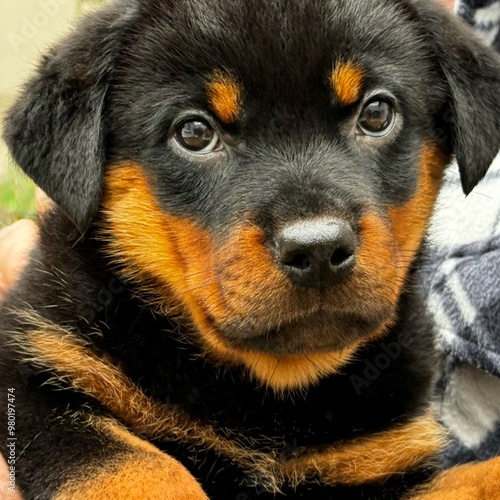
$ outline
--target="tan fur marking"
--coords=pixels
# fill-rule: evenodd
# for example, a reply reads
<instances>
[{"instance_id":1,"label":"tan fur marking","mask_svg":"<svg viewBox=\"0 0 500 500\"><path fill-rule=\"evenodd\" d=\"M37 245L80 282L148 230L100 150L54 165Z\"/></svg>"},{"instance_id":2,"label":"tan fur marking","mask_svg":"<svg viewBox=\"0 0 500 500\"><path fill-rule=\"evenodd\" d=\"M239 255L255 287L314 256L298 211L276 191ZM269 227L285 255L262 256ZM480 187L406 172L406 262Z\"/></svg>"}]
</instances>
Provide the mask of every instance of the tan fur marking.
<instances>
[{"instance_id":1,"label":"tan fur marking","mask_svg":"<svg viewBox=\"0 0 500 500\"><path fill-rule=\"evenodd\" d=\"M307 455L291 461L285 465L285 475L297 483L309 478L317 478L323 483L329 484L360 485L365 483L382 482L386 480L391 476L402 471L410 471L432 461L444 443L444 434L443 430L431 415L427 415L395 428L369 437L361 438L321 453Z\"/></svg>"},{"instance_id":2,"label":"tan fur marking","mask_svg":"<svg viewBox=\"0 0 500 500\"><path fill-rule=\"evenodd\" d=\"M351 61L345 62L338 61L333 69L331 77L331 81L334 91L338 97L341 104L346 106L354 104L361 96L363 85L363 73L361 69Z\"/></svg>"},{"instance_id":3,"label":"tan fur marking","mask_svg":"<svg viewBox=\"0 0 500 500\"><path fill-rule=\"evenodd\" d=\"M395 261L393 236L391 232L389 224L382 217L375 213L367 213L360 221L359 225L360 229L360 244L357 256L357 263L362 272L359 277L360 282L359 287L362 291L367 288L361 284L364 279L371 281L379 301L395 305L400 294L403 281L398 275L398 268Z\"/></svg>"},{"instance_id":4,"label":"tan fur marking","mask_svg":"<svg viewBox=\"0 0 500 500\"><path fill-rule=\"evenodd\" d=\"M118 263L122 264L126 275L136 281L150 283L154 280L153 288L159 288L159 294L163 300L167 299L168 305L182 304L185 310L197 315L201 314L195 296L204 301L211 297L211 303L215 305L219 302L216 285L211 263L212 244L210 235L188 219L171 216L163 211L152 193L148 179L140 167L133 165L125 165L118 168L111 169L106 178L103 205L110 240L108 250Z\"/></svg>"},{"instance_id":5,"label":"tan fur marking","mask_svg":"<svg viewBox=\"0 0 500 500\"><path fill-rule=\"evenodd\" d=\"M225 74L220 71L216 71L211 80L207 85L207 94L210 106L219 118L225 123L232 123L236 121L240 112L242 91L241 86L232 76Z\"/></svg>"},{"instance_id":6,"label":"tan fur marking","mask_svg":"<svg viewBox=\"0 0 500 500\"><path fill-rule=\"evenodd\" d=\"M355 344L340 352L313 354L306 356L297 356L279 357L267 356L261 353L249 351L240 351L235 353L241 361L261 383L273 388L275 392L281 393L293 390L304 389L318 382L323 377L336 373L351 360L360 344Z\"/></svg>"},{"instance_id":7,"label":"tan fur marking","mask_svg":"<svg viewBox=\"0 0 500 500\"><path fill-rule=\"evenodd\" d=\"M417 188L415 194L405 205L389 207L389 222L373 212L365 215L360 222L361 234L361 243L358 255L358 263L369 275L377 277L378 286L383 294L384 300L395 304L400 294L410 267L422 242L441 184L444 169L450 158L443 154L437 145L427 144L422 148L420 164L420 173ZM384 283L385 287L381 288Z\"/></svg>"},{"instance_id":8,"label":"tan fur marking","mask_svg":"<svg viewBox=\"0 0 500 500\"><path fill-rule=\"evenodd\" d=\"M403 206L392 207L389 212L391 220L392 229L398 252L400 256L406 255L408 259L413 259L420 245L430 218L441 186L444 169L449 162L450 158L444 154L438 146L430 143L422 147L420 165L420 176L416 192L412 199Z\"/></svg>"},{"instance_id":9,"label":"tan fur marking","mask_svg":"<svg viewBox=\"0 0 500 500\"><path fill-rule=\"evenodd\" d=\"M120 425L110 419L93 418L90 423L98 432L102 432L115 441L125 444L129 451L120 453L102 462L89 464L76 471L79 476L67 482L55 496L55 500L86 500L90 498L105 500L122 500L139 499L162 500L209 500L196 480L183 465L151 444L135 436Z\"/></svg>"}]
</instances>

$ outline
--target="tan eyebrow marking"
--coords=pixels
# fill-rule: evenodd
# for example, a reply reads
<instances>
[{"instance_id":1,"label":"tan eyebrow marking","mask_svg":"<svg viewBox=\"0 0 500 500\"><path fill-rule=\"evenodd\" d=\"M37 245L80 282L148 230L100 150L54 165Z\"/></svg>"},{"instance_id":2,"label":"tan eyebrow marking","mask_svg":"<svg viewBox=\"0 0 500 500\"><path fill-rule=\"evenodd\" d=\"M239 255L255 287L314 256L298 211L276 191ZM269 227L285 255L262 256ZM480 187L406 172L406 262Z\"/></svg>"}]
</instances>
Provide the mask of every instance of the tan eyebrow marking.
<instances>
[{"instance_id":1,"label":"tan eyebrow marking","mask_svg":"<svg viewBox=\"0 0 500 500\"><path fill-rule=\"evenodd\" d=\"M218 117L225 123L233 123L237 119L241 109L242 87L232 75L224 73L218 69L213 75L207 86L207 92L209 104Z\"/></svg>"},{"instance_id":2,"label":"tan eyebrow marking","mask_svg":"<svg viewBox=\"0 0 500 500\"><path fill-rule=\"evenodd\" d=\"M355 103L361 96L364 75L360 67L351 61L346 62L338 61L335 65L331 75L331 83L334 91L343 105L350 105Z\"/></svg>"}]
</instances>

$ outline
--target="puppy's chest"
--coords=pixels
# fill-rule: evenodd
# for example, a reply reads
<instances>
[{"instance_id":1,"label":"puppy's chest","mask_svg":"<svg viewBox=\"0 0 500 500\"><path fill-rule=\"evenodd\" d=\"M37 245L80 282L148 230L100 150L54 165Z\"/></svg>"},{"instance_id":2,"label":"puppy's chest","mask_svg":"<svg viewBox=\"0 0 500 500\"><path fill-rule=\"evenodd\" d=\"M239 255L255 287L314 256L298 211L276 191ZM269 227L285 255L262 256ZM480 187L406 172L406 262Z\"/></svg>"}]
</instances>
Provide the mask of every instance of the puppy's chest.
<instances>
[{"instance_id":1,"label":"puppy's chest","mask_svg":"<svg viewBox=\"0 0 500 500\"><path fill-rule=\"evenodd\" d=\"M415 379L412 372L404 368L408 360L403 353L393 364L377 374L377 381L367 381L366 387L359 389L359 378L366 376L366 366L373 360L379 359L381 348L375 347L367 350L361 360L353 363L343 372L328 378L304 392L277 394L255 383L243 369L216 366L201 356L199 351L163 325L144 317L137 328L120 337L120 357L124 359L123 368L127 375L149 396L168 409L181 412L193 420L209 426L222 435L245 441L248 446L257 449L271 448L278 453L287 455L313 447L318 447L383 430L390 424L407 419L422 406L420 392L427 385L425 381ZM393 383L396 375L398 384Z\"/></svg>"},{"instance_id":2,"label":"puppy's chest","mask_svg":"<svg viewBox=\"0 0 500 500\"><path fill-rule=\"evenodd\" d=\"M278 400L259 398L229 391L225 394L212 395L212 399L202 399L204 404L174 405L178 410L191 412L192 417L210 426L222 438L228 438L250 453L264 454L277 461L276 478L285 497L318 500L336 498L347 500L368 499L377 500L398 498L413 484L418 484L432 473L425 463L426 456L436 451L431 442L428 450L405 448L413 433L409 428L407 433L393 433L395 418L403 427L408 424L406 418L387 406L380 408L372 407L366 402L358 407L358 415L346 411L342 401L326 391L322 400L320 393L298 401L287 399ZM215 453L204 447L162 441L155 444L182 462L200 482L211 499L270 499L276 497L260 485L252 485L259 478L229 457ZM412 463L418 454L422 455L422 466L393 476L393 468L399 458L403 457L403 468ZM388 476L382 484L376 480L379 474ZM359 484L358 477L368 477L364 484Z\"/></svg>"},{"instance_id":3,"label":"puppy's chest","mask_svg":"<svg viewBox=\"0 0 500 500\"><path fill-rule=\"evenodd\" d=\"M341 372L300 393L277 394L255 383L242 368L216 365L207 359L179 326L144 312L139 313L129 306L117 307L115 319L107 317L108 330L104 333L101 347L114 358L125 374L148 397L167 411L181 415L202 428L200 432L214 431L216 444L221 450L229 440L250 456L273 460L277 464L274 470L284 491L294 498L331 498L340 494L340 498L399 498L395 491L411 480L402 481L399 473L398 485L381 487L369 486L380 471L390 474L393 461L404 456L403 471L419 453L423 458L435 452L434 444L427 449L412 449L407 446L410 436L427 431L426 424L413 428L412 419L421 417L424 411L426 390L429 380L425 377L419 378L412 369L412 350L402 350L379 370L375 379L366 366L375 366L381 355L388 352L387 346L399 339L396 333L387 337L383 346L375 344L368 347ZM211 498L273 498L261 489L244 486L256 479L248 469L248 461L242 466L232 452L218 454L204 444L166 439L154 441L157 446L182 462L203 485ZM358 466L369 476L365 485L353 484L358 476ZM344 481L342 489L324 486L340 480ZM394 451L390 457L387 450L389 442ZM380 467L378 458L389 458ZM393 496L384 496L388 490L393 492ZM323 484L320 489L312 483Z\"/></svg>"}]
</instances>

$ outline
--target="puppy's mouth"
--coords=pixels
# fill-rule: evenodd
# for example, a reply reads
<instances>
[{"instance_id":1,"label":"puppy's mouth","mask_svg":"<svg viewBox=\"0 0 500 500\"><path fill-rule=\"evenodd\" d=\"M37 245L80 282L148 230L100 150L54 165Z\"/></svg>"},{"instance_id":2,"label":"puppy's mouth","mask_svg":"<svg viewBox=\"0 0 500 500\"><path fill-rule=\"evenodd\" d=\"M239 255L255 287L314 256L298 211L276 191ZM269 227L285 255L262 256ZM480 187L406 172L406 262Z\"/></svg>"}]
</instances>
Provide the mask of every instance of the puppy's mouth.
<instances>
[{"instance_id":1,"label":"puppy's mouth","mask_svg":"<svg viewBox=\"0 0 500 500\"><path fill-rule=\"evenodd\" d=\"M230 347L238 350L258 352L277 357L306 355L337 352L347 349L353 345L376 335L382 331L394 316L394 310L388 306L372 312L369 316L365 316L337 311L320 310L302 315L289 321L282 321L277 325L272 317L268 319L269 326L263 329L255 326L251 319L239 318L218 327L213 323L216 330L221 339Z\"/></svg>"},{"instance_id":2,"label":"puppy's mouth","mask_svg":"<svg viewBox=\"0 0 500 500\"><path fill-rule=\"evenodd\" d=\"M197 304L194 316L201 343L207 348L207 352L213 359L225 363L243 365L257 381L278 392L283 392L304 389L317 382L323 377L335 374L344 368L353 358L357 350L364 344L381 338L393 324L395 319L395 307L388 304L383 307L370 308L370 313L349 312L338 310L320 309L298 315L296 309L293 318L276 323L276 313L271 303L266 312L261 308L253 313L247 309L247 315L229 315L216 319L204 308ZM363 304L356 304L362 308Z\"/></svg>"}]
</instances>

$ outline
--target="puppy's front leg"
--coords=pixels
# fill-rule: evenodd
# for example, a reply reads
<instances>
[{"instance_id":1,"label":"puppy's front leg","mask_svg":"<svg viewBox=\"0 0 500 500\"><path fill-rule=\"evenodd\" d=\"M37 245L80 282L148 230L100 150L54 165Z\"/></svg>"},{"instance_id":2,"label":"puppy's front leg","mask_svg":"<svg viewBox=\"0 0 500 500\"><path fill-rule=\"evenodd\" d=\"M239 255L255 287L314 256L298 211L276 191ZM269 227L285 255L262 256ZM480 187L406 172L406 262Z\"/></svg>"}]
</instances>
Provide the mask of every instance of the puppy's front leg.
<instances>
[{"instance_id":1,"label":"puppy's front leg","mask_svg":"<svg viewBox=\"0 0 500 500\"><path fill-rule=\"evenodd\" d=\"M69 429L65 426L59 449L46 450L46 466L42 466L42 470L25 470L23 474L27 488L23 488L27 500L34 498L38 500L86 500L90 499L109 500L207 500L208 498L196 480L180 462L130 432L113 419L94 416L90 416L84 424L78 423ZM43 436L37 445L44 445Z\"/></svg>"}]
</instances>

